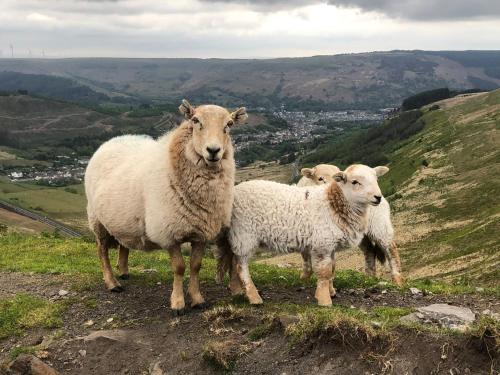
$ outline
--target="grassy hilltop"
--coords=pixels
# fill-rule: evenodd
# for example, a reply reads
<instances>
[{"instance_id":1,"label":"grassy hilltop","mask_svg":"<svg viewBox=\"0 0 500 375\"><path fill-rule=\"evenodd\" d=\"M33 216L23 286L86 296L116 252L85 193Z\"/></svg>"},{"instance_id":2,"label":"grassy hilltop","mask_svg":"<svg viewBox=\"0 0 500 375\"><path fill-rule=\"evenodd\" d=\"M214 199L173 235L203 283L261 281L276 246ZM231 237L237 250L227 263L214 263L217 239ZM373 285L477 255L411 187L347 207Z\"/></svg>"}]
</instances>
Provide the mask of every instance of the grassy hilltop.
<instances>
[{"instance_id":1,"label":"grassy hilltop","mask_svg":"<svg viewBox=\"0 0 500 375\"><path fill-rule=\"evenodd\" d=\"M438 275L450 278L476 279L488 283L498 283L500 276L500 205L500 134L500 89L493 92L449 99L423 108L424 114L420 119L424 125L423 130L406 141L399 143L389 155L391 170L383 184L393 192L389 197L393 209L398 241L403 254L405 267L412 277L430 277Z\"/></svg>"}]
</instances>

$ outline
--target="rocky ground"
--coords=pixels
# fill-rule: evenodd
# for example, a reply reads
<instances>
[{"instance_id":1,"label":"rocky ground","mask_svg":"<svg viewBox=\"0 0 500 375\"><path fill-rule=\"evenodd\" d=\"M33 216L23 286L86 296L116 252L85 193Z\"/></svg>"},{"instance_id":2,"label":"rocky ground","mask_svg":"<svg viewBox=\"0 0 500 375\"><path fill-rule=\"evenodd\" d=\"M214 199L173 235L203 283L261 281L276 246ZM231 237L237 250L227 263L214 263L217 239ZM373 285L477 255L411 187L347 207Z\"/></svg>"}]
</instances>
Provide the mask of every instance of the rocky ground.
<instances>
[{"instance_id":1,"label":"rocky ground","mask_svg":"<svg viewBox=\"0 0 500 375\"><path fill-rule=\"evenodd\" d=\"M432 319L419 310L414 311L412 319L422 326L401 325L389 331L380 328L385 323L374 320L368 328L353 326L348 321L310 333L299 340L290 333L304 326L302 311L276 309L276 305L306 307L315 303L313 287L273 288L261 289L266 306L253 309L240 299L232 299L224 288L208 283L202 288L212 306L203 311L191 309L182 317L173 317L168 308L169 285L144 286L131 280L125 282L126 292L118 294L109 293L100 285L88 290L75 290L70 279L62 276L13 273L0 273L0 298L26 293L64 304L63 324L57 329L37 328L0 340L0 359L3 363L2 372L7 374L28 373L51 374L53 370L63 374L211 374L227 368L238 374L302 374L306 373L359 374L385 373L404 374L494 374L500 371L494 339L489 335L445 334L439 326L454 323L453 319L439 317ZM416 309L435 304L443 304L469 309L473 319L486 315L499 317L500 301L497 297L478 294L456 295L434 295L415 290L404 292L389 288L383 283L375 287L340 290L333 303L348 310L369 312L375 307L395 307ZM12 363L12 352L28 351ZM425 323L436 329L424 328Z\"/></svg>"}]
</instances>

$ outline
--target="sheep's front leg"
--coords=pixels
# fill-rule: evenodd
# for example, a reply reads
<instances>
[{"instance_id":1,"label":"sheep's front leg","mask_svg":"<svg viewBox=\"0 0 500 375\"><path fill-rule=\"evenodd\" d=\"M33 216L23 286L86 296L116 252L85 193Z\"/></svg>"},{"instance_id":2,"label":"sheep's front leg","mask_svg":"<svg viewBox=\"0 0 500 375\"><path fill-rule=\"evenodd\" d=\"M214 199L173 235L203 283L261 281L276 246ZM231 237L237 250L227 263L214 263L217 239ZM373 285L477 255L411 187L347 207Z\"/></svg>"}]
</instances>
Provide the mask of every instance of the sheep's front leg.
<instances>
[{"instance_id":1,"label":"sheep's front leg","mask_svg":"<svg viewBox=\"0 0 500 375\"><path fill-rule=\"evenodd\" d=\"M399 286L403 286L403 278L401 272L401 263L399 253L396 245L394 241L392 241L389 247L389 255L390 253L389 264L392 278L393 282Z\"/></svg>"},{"instance_id":2,"label":"sheep's front leg","mask_svg":"<svg viewBox=\"0 0 500 375\"><path fill-rule=\"evenodd\" d=\"M372 244L370 239L366 235L361 242L359 246L363 252L365 257L365 273L369 276L376 276L376 250Z\"/></svg>"},{"instance_id":3,"label":"sheep's front leg","mask_svg":"<svg viewBox=\"0 0 500 375\"><path fill-rule=\"evenodd\" d=\"M237 257L232 254L231 252L230 280L229 283L229 288L231 292L232 295L240 295L244 293L244 290L243 285L238 273L238 268Z\"/></svg>"},{"instance_id":4,"label":"sheep's front leg","mask_svg":"<svg viewBox=\"0 0 500 375\"><path fill-rule=\"evenodd\" d=\"M301 252L301 255L303 260L303 264L302 271L300 275L300 279L306 280L310 278L312 274L312 270L311 259L310 255L308 252L304 251L305 252Z\"/></svg>"},{"instance_id":5,"label":"sheep's front leg","mask_svg":"<svg viewBox=\"0 0 500 375\"><path fill-rule=\"evenodd\" d=\"M109 258L109 248L107 245L106 241L97 240L97 248L103 274L104 281L107 289L113 292L122 292L123 288L113 275L112 269Z\"/></svg>"},{"instance_id":6,"label":"sheep's front leg","mask_svg":"<svg viewBox=\"0 0 500 375\"><path fill-rule=\"evenodd\" d=\"M315 297L318 301L318 305L323 306L332 306L332 300L330 294L330 284L332 277L332 259L330 255L319 253L321 254L312 254L312 264L313 270L317 277L317 288L315 293Z\"/></svg>"},{"instance_id":7,"label":"sheep's front leg","mask_svg":"<svg viewBox=\"0 0 500 375\"><path fill-rule=\"evenodd\" d=\"M237 271L242 283L245 290L246 295L248 299L251 304L262 304L263 301L256 288L252 280L250 275L248 261L248 257L237 257Z\"/></svg>"},{"instance_id":8,"label":"sheep's front leg","mask_svg":"<svg viewBox=\"0 0 500 375\"><path fill-rule=\"evenodd\" d=\"M171 296L171 307L175 314L180 315L182 314L185 306L185 303L183 289L183 279L185 270L185 266L183 257L182 257L180 244L176 244L168 250L170 255L171 261L171 266L173 273L173 288Z\"/></svg>"},{"instance_id":9,"label":"sheep's front leg","mask_svg":"<svg viewBox=\"0 0 500 375\"><path fill-rule=\"evenodd\" d=\"M191 251L190 264L190 275L188 291L191 299L191 307L204 307L205 301L199 289L199 272L202 264L202 260L204 252L205 246L205 242L191 242L192 247Z\"/></svg>"},{"instance_id":10,"label":"sheep's front leg","mask_svg":"<svg viewBox=\"0 0 500 375\"><path fill-rule=\"evenodd\" d=\"M129 279L128 260L129 253L129 249L121 245L119 245L119 253L117 267L120 273L119 279L120 278L124 280Z\"/></svg>"},{"instance_id":11,"label":"sheep's front leg","mask_svg":"<svg viewBox=\"0 0 500 375\"><path fill-rule=\"evenodd\" d=\"M329 287L330 296L333 298L336 294L336 290L334 287L333 281L335 277L335 271L336 263L335 252L332 252L331 258L332 262L331 261L332 267L332 275L330 280Z\"/></svg>"}]
</instances>

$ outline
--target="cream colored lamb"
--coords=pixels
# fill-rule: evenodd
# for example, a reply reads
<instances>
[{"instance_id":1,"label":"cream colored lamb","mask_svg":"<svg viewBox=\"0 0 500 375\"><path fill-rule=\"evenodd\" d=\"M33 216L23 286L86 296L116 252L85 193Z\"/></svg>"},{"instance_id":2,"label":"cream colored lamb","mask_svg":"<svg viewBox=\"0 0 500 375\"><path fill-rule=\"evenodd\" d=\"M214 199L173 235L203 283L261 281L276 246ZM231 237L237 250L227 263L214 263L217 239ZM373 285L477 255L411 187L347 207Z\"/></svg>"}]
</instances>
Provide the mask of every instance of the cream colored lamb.
<instances>
[{"instance_id":1,"label":"cream colored lamb","mask_svg":"<svg viewBox=\"0 0 500 375\"><path fill-rule=\"evenodd\" d=\"M341 170L333 165L324 164L320 164L312 168L302 168L301 171L302 177L297 184L298 187L305 186L314 186L329 183L333 180L333 176Z\"/></svg>"},{"instance_id":2,"label":"cream colored lamb","mask_svg":"<svg viewBox=\"0 0 500 375\"><path fill-rule=\"evenodd\" d=\"M366 216L369 205L378 205L382 197L376 178L387 171L386 167L371 168L363 165L354 165L334 176L335 181L327 185L312 187L300 187L258 180L241 183L235 187L235 196L230 227L225 237L228 241L229 247L224 245L223 241L219 241L219 255L231 250L234 255L237 277L232 276L232 287L236 288L234 280L238 278L251 304L261 304L262 300L250 276L248 263L256 248L260 245L277 252L296 251L310 255L313 270L318 279L315 297L320 305L328 306L332 304L329 288L336 250L358 245L362 239L366 228Z\"/></svg>"},{"instance_id":3,"label":"cream colored lamb","mask_svg":"<svg viewBox=\"0 0 500 375\"><path fill-rule=\"evenodd\" d=\"M185 306L182 284L185 267L180 245L185 242L191 242L190 276L188 292L193 307L204 305L204 299L199 290L199 272L206 242L213 239L223 227L229 225L233 199L235 166L229 130L233 124L242 122L248 117L244 107L232 113L217 105L204 105L194 108L185 99L179 109L187 119L174 130L157 140L144 136L127 135L115 138L103 144L95 153L89 162L85 176L85 189L88 201L87 211L90 228L96 236L98 252L102 267L105 285L109 290L117 292L122 291L122 287L113 274L108 255L109 247L119 247L118 267L122 278L128 278L128 258L129 248L147 251L158 249L168 249L174 274L174 283L171 298L171 308L180 314Z\"/></svg>"},{"instance_id":4,"label":"cream colored lamb","mask_svg":"<svg viewBox=\"0 0 500 375\"><path fill-rule=\"evenodd\" d=\"M378 206L368 208L368 221L367 230L363 239L360 245L365 257L365 271L367 275L376 276L376 257L383 263L387 262L390 270L393 282L400 286L403 283L399 253L394 240L394 232L390 216L390 206L384 197ZM299 182L305 180L305 186L326 184L330 183L334 180L333 176L341 169L333 165L321 164L313 168L304 168L301 170L302 178ZM303 278L309 278L312 273L311 263L307 256L304 259L302 275ZM333 285L332 287L332 293L334 293Z\"/></svg>"}]
</instances>

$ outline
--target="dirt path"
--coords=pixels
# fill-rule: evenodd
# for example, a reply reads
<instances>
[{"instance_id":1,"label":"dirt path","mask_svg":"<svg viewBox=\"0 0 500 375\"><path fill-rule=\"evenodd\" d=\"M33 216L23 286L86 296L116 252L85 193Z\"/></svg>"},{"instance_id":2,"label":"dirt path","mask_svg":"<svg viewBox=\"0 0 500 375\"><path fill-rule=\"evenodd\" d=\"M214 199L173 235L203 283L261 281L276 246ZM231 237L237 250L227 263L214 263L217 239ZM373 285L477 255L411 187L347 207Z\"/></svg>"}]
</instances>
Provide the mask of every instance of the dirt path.
<instances>
[{"instance_id":1,"label":"dirt path","mask_svg":"<svg viewBox=\"0 0 500 375\"><path fill-rule=\"evenodd\" d=\"M262 339L251 341L248 334L263 321L264 315L262 309L248 309L248 314L243 317L224 317L216 324L208 321L201 310L188 310L184 316L173 317L168 308L170 285L143 286L131 279L124 282L126 292L118 294L109 293L100 285L89 291L71 291L66 297L60 297L57 292L62 289L71 290L71 281L65 276L12 273L0 273L0 298L20 293L26 293L54 300L66 299L71 301L64 316L64 324L57 338L46 349L44 360L64 374L149 374L155 366L170 374L211 374L219 372L203 360L203 352L209 342L227 343L240 352L234 372L240 374L302 374L311 372L341 374L381 373L384 363L393 369L393 373L435 374L448 374L451 367L474 370L469 374L488 374L491 361L481 348L480 343L457 337L444 338L422 333L421 337L414 331L401 331L394 347L378 347L376 342L344 342L334 335L319 337L298 347L293 347L283 333L283 327L275 326L270 334ZM488 308L494 312L500 312L500 301L496 298L478 295L452 296L429 295L417 298L394 291L383 294L379 288L369 290L357 289L341 290L333 302L338 305L365 310L378 306L393 306L416 307L440 302L469 307L476 313ZM261 289L265 302L307 304L314 303L314 290L310 287ZM52 330L36 329L21 337L14 337L0 341L0 362L7 359L10 351L17 346L24 346L49 340ZM230 301L229 293L222 287L203 284L203 290L209 302ZM448 354L445 360L440 358L444 346ZM389 351L389 355L380 362L379 356ZM373 360L366 360L371 355Z\"/></svg>"}]
</instances>

